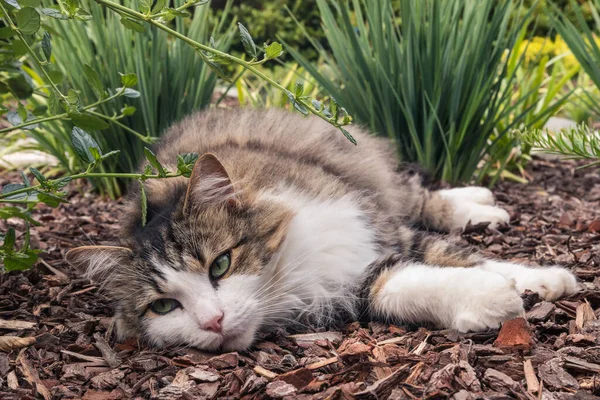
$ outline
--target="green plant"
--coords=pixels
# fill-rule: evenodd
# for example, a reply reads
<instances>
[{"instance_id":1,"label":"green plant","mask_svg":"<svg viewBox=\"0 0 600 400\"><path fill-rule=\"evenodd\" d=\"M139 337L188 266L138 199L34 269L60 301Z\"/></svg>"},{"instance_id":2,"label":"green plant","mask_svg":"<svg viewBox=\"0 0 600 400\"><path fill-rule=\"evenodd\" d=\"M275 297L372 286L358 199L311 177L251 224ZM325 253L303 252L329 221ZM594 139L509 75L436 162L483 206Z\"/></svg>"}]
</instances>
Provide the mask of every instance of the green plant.
<instances>
[{"instance_id":1,"label":"green plant","mask_svg":"<svg viewBox=\"0 0 600 400\"><path fill-rule=\"evenodd\" d=\"M575 158L593 160L588 166L600 164L600 134L583 124L571 129L565 129L557 133L545 132L534 129L521 134L522 140L533 146L539 147L547 152L566 155ZM563 37L573 54L596 87L596 94L600 87L600 46L594 33L589 26L580 9L575 9L575 16L576 24L572 22L566 14L559 8L555 6L551 17L559 34ZM600 106L596 100L595 92L586 92L578 98L599 116L600 114ZM593 0L588 3L592 12L596 29L600 29L600 0ZM574 7L576 2L571 0L570 4Z\"/></svg>"},{"instance_id":2,"label":"green plant","mask_svg":"<svg viewBox=\"0 0 600 400\"><path fill-rule=\"evenodd\" d=\"M73 180L106 177L138 180L143 194L145 180L152 179L164 179L181 176L189 177L198 155L193 153L177 155L177 171L169 171L160 163L149 149L144 148L146 159L150 164L146 167L142 173L109 173L95 172L105 160L118 155L118 150L103 154L101 149L94 139L86 132L80 128L74 127L71 136L71 141L74 151L86 166L83 172L54 179L49 179L38 170L30 167L30 171L35 177L39 184L32 186L26 175L22 173L22 183L12 183L4 186L0 194L0 203L10 204L14 205L0 207L0 219L18 218L24 222L26 228L21 243L17 243L17 236L14 228L10 227L5 233L0 233L0 240L4 241L0 248L0 272L28 269L37 261L40 251L30 247L30 226L41 225L32 217L32 211L37 204L43 203L52 207L56 207L61 203L67 203L66 195L69 193L61 190ZM144 225L147 206L146 197L143 195L141 205Z\"/></svg>"},{"instance_id":3,"label":"green plant","mask_svg":"<svg viewBox=\"0 0 600 400\"><path fill-rule=\"evenodd\" d=\"M545 132L541 130L534 130L522 133L522 140L530 144L531 146L538 147L549 153L564 155L570 158L591 160L591 162L583 167L600 165L600 132L594 130L583 124L573 128L564 129L559 132L553 133Z\"/></svg>"},{"instance_id":4,"label":"green plant","mask_svg":"<svg viewBox=\"0 0 600 400\"><path fill-rule=\"evenodd\" d=\"M550 59L548 55L543 55L535 65L531 63L524 63L523 52L513 51L508 63L504 83L511 86L503 89L512 93L510 100L500 106L497 114L504 116L496 121L495 132L507 132L499 138L495 133L491 137L492 142L497 140L497 145L490 149L489 161L484 167L484 171L490 176L492 185L499 178L509 179L523 183L527 183L525 167L530 160L531 147L520 140L518 135L514 135L512 131L516 129L542 129L551 117L557 114L560 109L566 104L573 91L567 89L572 79L580 69L577 64L566 71L561 61L567 54L561 54ZM514 46L518 50L525 44L524 53L528 52L527 46L532 42L525 43L524 39L526 31L524 28ZM512 112L504 113L502 109L512 107ZM516 118L520 118L518 123L514 123ZM515 170L519 175L514 174Z\"/></svg>"},{"instance_id":5,"label":"green plant","mask_svg":"<svg viewBox=\"0 0 600 400\"><path fill-rule=\"evenodd\" d=\"M506 74L513 47L529 17L511 18L516 9L513 1L473 0L454 1L432 0L416 1L400 0L401 25L395 24L396 17L390 0L354 0L350 2L338 0L317 0L331 55L314 43L338 80L330 80L297 51L289 49L301 66L307 69L318 83L348 109L357 121L366 125L376 134L387 136L395 140L400 161L418 162L437 177L452 183L471 181L481 160L493 153L501 138L524 119L524 113L514 112L526 99L512 97L513 83L518 79L515 73ZM500 131L495 130L499 122L513 112L515 117ZM479 181L485 176L484 172L478 175Z\"/></svg>"},{"instance_id":6,"label":"green plant","mask_svg":"<svg viewBox=\"0 0 600 400\"><path fill-rule=\"evenodd\" d=\"M142 33L129 29L121 23L118 14L108 12L92 1L82 0L81 5L89 14L90 19L86 21L68 21L52 19L47 22L53 33L53 71L64 76L61 87L78 87L80 100L91 103L104 87L117 87L119 76L115 72L135 72L139 78L137 86L142 95L136 98L117 99L114 103L101 105L97 111L107 116L103 119L110 127L101 131L91 131L92 135L101 146L125 149L119 156L106 161L101 167L103 171L118 172L135 170L143 157L143 148L154 140L170 125L193 111L203 109L210 104L217 77L193 50L180 41L168 40L168 34L156 28L151 28ZM236 31L232 29L225 29L223 24L227 13L227 7L220 21L214 21L209 7L198 7L188 21L178 17L172 24L174 30L201 42L208 42L211 36L217 38L215 48L226 51ZM48 150L54 154L69 154L68 165L63 165L69 173L84 167L68 145L69 124L58 122L45 125L43 129L31 133L39 142L53 147ZM114 197L121 195L121 186L114 179L104 178L95 182L100 190ZM174 0L173 7L179 7L184 4L184 0ZM124 0L120 3L130 6L136 3L130 0ZM126 110L114 116L114 110Z\"/></svg>"}]
</instances>

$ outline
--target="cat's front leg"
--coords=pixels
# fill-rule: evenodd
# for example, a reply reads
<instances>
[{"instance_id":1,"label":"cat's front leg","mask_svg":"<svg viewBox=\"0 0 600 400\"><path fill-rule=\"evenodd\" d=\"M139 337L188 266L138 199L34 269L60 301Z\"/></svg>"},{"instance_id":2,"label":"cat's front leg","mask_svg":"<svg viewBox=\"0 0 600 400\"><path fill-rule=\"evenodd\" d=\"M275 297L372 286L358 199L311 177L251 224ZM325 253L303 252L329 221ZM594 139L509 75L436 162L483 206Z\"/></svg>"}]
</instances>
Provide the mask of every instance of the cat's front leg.
<instances>
[{"instance_id":1,"label":"cat's front leg","mask_svg":"<svg viewBox=\"0 0 600 400\"><path fill-rule=\"evenodd\" d=\"M387 320L414 323L432 323L441 328L455 329L462 332L479 331L489 328L497 328L503 321L524 315L523 303L514 281L500 274L477 267L464 268L448 267L436 267L422 264L400 263L382 271L371 285L369 290L370 308L375 317L383 318Z\"/></svg>"},{"instance_id":2,"label":"cat's front leg","mask_svg":"<svg viewBox=\"0 0 600 400\"><path fill-rule=\"evenodd\" d=\"M544 300L553 301L559 298L573 294L577 292L579 288L575 276L569 271L559 266L533 268L518 264L493 260L486 260L482 266L484 270L500 274L508 279L514 280L516 288L520 293L528 289L538 293Z\"/></svg>"}]
</instances>

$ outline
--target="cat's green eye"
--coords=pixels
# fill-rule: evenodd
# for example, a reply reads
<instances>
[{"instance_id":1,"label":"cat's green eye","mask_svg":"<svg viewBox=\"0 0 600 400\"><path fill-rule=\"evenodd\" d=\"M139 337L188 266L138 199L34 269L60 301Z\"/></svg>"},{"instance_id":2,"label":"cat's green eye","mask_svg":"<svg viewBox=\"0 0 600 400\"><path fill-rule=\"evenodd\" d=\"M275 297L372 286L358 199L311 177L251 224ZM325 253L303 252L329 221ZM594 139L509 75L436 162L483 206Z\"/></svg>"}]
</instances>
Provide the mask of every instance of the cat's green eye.
<instances>
[{"instance_id":1,"label":"cat's green eye","mask_svg":"<svg viewBox=\"0 0 600 400\"><path fill-rule=\"evenodd\" d=\"M150 303L149 308L155 313L161 315L167 314L177 308L181 307L181 304L177 300L165 298L166 299L160 299Z\"/></svg>"},{"instance_id":2,"label":"cat's green eye","mask_svg":"<svg viewBox=\"0 0 600 400\"><path fill-rule=\"evenodd\" d=\"M228 270L230 266L231 262L230 253L225 253L216 258L211 265L210 270L210 275L212 279L218 279L222 277Z\"/></svg>"}]
</instances>

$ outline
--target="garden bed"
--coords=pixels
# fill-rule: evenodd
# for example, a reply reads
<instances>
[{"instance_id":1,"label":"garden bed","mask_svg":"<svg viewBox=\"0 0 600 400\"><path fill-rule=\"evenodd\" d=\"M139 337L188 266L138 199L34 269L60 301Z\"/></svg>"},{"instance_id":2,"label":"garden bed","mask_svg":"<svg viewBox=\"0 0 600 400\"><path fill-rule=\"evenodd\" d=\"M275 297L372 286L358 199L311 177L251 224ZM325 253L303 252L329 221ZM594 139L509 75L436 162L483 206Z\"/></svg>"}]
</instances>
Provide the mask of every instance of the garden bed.
<instances>
[{"instance_id":1,"label":"garden bed","mask_svg":"<svg viewBox=\"0 0 600 400\"><path fill-rule=\"evenodd\" d=\"M498 331L462 335L449 331L436 331L375 323L363 326L353 322L342 332L307 333L291 338L281 331L268 335L248 352L213 355L190 349L155 351L132 341L116 343L111 332L111 305L96 287L77 277L61 258L66 250L84 244L110 244L119 234L119 216L116 204L74 191L70 202L55 209L41 206L35 217L44 224L34 229L32 244L46 251L37 267L29 272L0 275L0 333L22 338L23 348L0 353L0 399L33 397L101 399L142 398L262 398L277 397L302 398L443 398L454 395L456 399L485 398L555 399L596 398L593 393L600 394L600 310L600 174L597 169L576 170L577 162L535 160L528 169L534 178L531 184L500 183L495 190L497 201L511 213L511 226L493 232L481 227L470 227L463 239L483 249L490 256L519 262L544 264L561 263L572 269L583 282L584 291L554 304L543 302L533 293L524 294L528 322L516 320L506 324L499 338ZM12 179L0 177L0 186Z\"/></svg>"}]
</instances>

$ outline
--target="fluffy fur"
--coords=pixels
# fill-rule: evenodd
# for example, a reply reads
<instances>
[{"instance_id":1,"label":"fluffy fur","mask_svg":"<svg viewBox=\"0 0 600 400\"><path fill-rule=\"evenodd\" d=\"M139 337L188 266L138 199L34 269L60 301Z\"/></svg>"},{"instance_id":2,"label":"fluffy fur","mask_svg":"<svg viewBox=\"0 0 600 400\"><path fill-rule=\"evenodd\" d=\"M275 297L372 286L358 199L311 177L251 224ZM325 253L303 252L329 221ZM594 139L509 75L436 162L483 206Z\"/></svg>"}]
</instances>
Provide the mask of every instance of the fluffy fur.
<instances>
[{"instance_id":1,"label":"fluffy fur","mask_svg":"<svg viewBox=\"0 0 600 400\"><path fill-rule=\"evenodd\" d=\"M168 166L180 153L195 152L201 155L190 178L146 181L148 197L148 224L142 228L138 194L134 191L123 214L125 222L122 247L82 247L67 253L68 262L85 271L87 277L102 284L105 291L115 300L117 328L121 337L136 335L156 346L189 345L210 350L238 350L250 346L259 330L292 324L325 326L355 318L376 318L400 322L429 323L462 331L487 329L524 312L519 293L525 289L537 290L548 301L577 291L574 275L558 267L539 269L489 260L435 232L464 228L467 223L490 222L492 226L508 222L509 214L494 205L492 194L488 189L471 187L430 192L423 186L420 175L409 169L397 170L394 155L385 141L370 137L357 128L350 129L360 144L353 146L338 131L317 118L306 118L281 111L229 111L214 110L193 115L170 129L156 149L157 157ZM226 273L218 279L210 276L212 262L225 253L232 261ZM176 299L179 306L165 314L156 314L149 305L157 299ZM219 320L219 330L212 329Z\"/></svg>"}]
</instances>

